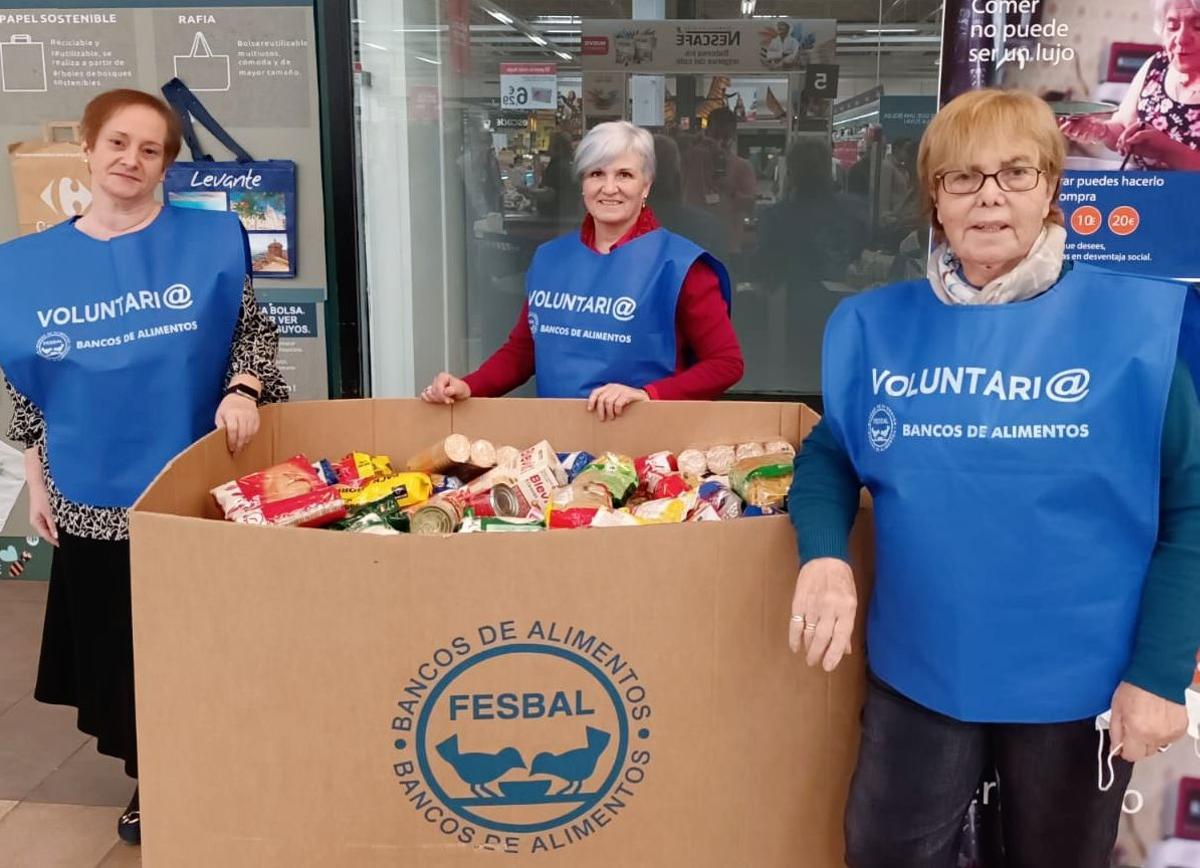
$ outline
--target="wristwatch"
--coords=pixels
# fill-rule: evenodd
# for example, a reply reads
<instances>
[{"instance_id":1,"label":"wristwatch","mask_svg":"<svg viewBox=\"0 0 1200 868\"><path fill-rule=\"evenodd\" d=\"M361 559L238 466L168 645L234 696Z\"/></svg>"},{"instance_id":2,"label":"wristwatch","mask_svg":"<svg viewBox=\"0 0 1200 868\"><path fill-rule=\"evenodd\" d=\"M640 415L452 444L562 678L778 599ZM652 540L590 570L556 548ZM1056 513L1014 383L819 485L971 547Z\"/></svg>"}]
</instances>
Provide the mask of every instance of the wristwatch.
<instances>
[{"instance_id":1,"label":"wristwatch","mask_svg":"<svg viewBox=\"0 0 1200 868\"><path fill-rule=\"evenodd\" d=\"M257 404L261 397L260 391L245 383L237 383L229 386L224 392L222 396L239 395L249 398Z\"/></svg>"}]
</instances>

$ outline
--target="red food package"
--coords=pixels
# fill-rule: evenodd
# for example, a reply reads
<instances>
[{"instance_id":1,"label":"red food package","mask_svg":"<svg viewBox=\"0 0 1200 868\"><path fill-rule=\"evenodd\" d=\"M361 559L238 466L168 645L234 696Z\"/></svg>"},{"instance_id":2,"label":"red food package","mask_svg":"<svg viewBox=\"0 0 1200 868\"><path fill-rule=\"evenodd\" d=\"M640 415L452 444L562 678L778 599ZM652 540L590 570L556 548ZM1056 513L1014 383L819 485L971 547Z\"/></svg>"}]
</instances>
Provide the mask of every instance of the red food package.
<instances>
[{"instance_id":1,"label":"red food package","mask_svg":"<svg viewBox=\"0 0 1200 868\"><path fill-rule=\"evenodd\" d=\"M548 524L551 529L561 529L589 527L600 509L596 507L576 507L564 509L551 509L548 513Z\"/></svg>"},{"instance_id":2,"label":"red food package","mask_svg":"<svg viewBox=\"0 0 1200 868\"><path fill-rule=\"evenodd\" d=\"M657 494L658 487L666 477L678 470L678 465L676 457L673 453L663 451L635 459L635 468L639 483L639 491L653 498L670 497L681 493L686 487L668 494Z\"/></svg>"},{"instance_id":3,"label":"red food package","mask_svg":"<svg viewBox=\"0 0 1200 868\"><path fill-rule=\"evenodd\" d=\"M347 511L344 500L335 488L326 487L293 497L262 503L247 502L233 507L227 514L227 518L236 522L250 524L266 524L278 526L321 527L346 517Z\"/></svg>"},{"instance_id":4,"label":"red food package","mask_svg":"<svg viewBox=\"0 0 1200 868\"><path fill-rule=\"evenodd\" d=\"M672 472L659 478L650 491L653 499L666 499L680 496L691 487L680 472Z\"/></svg>"},{"instance_id":5,"label":"red food package","mask_svg":"<svg viewBox=\"0 0 1200 868\"><path fill-rule=\"evenodd\" d=\"M228 518L232 509L245 506L255 507L264 503L291 498L326 487L311 464L303 455L297 455L277 465L245 476L212 489L211 493Z\"/></svg>"}]
</instances>

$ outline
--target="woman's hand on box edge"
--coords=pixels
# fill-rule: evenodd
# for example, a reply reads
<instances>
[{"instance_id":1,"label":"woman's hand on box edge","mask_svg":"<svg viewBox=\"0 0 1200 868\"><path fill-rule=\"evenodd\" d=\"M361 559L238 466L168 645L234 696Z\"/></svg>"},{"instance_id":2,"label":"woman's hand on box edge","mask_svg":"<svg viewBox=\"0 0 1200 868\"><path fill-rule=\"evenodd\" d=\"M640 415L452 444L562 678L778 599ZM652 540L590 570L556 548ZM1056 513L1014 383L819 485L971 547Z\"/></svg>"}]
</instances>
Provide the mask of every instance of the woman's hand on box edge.
<instances>
[{"instance_id":1,"label":"woman's hand on box edge","mask_svg":"<svg viewBox=\"0 0 1200 868\"><path fill-rule=\"evenodd\" d=\"M588 412L596 412L602 422L614 419L621 415L624 409L631 404L643 401L650 400L649 394L644 390L631 387L616 383L611 383L598 387L591 392L588 399L587 408Z\"/></svg>"},{"instance_id":2,"label":"woman's hand on box edge","mask_svg":"<svg viewBox=\"0 0 1200 868\"><path fill-rule=\"evenodd\" d=\"M226 395L218 407L214 421L216 428L226 430L227 448L231 454L237 454L250 443L259 430L260 420L257 404L251 397L238 393Z\"/></svg>"},{"instance_id":3,"label":"woman's hand on box edge","mask_svg":"<svg viewBox=\"0 0 1200 868\"><path fill-rule=\"evenodd\" d=\"M844 656L850 654L858 600L852 569L848 563L838 558L815 558L804 564L798 574L789 624L789 645L793 653L798 653L802 644L806 652L806 664L813 667L820 661L825 672L833 671Z\"/></svg>"},{"instance_id":4,"label":"woman's hand on box edge","mask_svg":"<svg viewBox=\"0 0 1200 868\"><path fill-rule=\"evenodd\" d=\"M429 403L451 404L459 400L465 400L471 397L471 391L469 385L463 380L447 372L442 372L435 376L432 382L420 394L420 398Z\"/></svg>"}]
</instances>

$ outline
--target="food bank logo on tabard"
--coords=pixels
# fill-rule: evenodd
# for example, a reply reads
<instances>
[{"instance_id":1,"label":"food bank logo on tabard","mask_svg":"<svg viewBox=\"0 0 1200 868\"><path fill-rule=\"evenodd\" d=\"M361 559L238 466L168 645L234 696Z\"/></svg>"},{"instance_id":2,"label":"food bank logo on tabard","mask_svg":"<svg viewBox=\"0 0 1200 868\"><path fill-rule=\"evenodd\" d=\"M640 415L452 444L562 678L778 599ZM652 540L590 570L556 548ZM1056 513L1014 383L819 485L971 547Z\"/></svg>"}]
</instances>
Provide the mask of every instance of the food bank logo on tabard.
<instances>
[{"instance_id":1,"label":"food bank logo on tabard","mask_svg":"<svg viewBox=\"0 0 1200 868\"><path fill-rule=\"evenodd\" d=\"M36 351L39 356L50 361L60 361L66 357L71 347L71 342L67 335L58 331L44 333L36 342Z\"/></svg>"},{"instance_id":2,"label":"food bank logo on tabard","mask_svg":"<svg viewBox=\"0 0 1200 868\"><path fill-rule=\"evenodd\" d=\"M881 404L875 406L871 411L868 417L867 429L868 439L873 449L878 452L886 451L896 439L897 421L893 412L888 406Z\"/></svg>"},{"instance_id":3,"label":"food bank logo on tabard","mask_svg":"<svg viewBox=\"0 0 1200 868\"><path fill-rule=\"evenodd\" d=\"M393 769L403 798L433 830L455 842L488 851L533 854L560 850L600 834L633 805L650 768L651 706L642 674L619 650L589 629L536 619L530 622L506 621L478 626L435 648L410 675L396 704L400 713L392 719Z\"/></svg>"}]
</instances>

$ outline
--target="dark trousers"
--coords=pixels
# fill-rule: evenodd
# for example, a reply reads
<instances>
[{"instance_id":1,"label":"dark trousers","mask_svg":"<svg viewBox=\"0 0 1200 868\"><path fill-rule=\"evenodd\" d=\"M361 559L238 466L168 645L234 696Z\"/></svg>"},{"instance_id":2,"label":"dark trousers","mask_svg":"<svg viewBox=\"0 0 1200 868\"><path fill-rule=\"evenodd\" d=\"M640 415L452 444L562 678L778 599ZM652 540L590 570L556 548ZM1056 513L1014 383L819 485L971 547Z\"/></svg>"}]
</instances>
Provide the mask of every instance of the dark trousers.
<instances>
[{"instance_id":1,"label":"dark trousers","mask_svg":"<svg viewBox=\"0 0 1200 868\"><path fill-rule=\"evenodd\" d=\"M1101 793L1097 784L1097 733L1093 719L1055 724L972 724L940 715L910 700L871 675L862 717L862 740L845 819L847 863L851 868L954 868L957 864L965 815L982 781L998 778L999 786L986 791L989 802L1001 799L997 818L1003 861L985 861L986 868L1102 868L1109 865L1132 764L1118 758L1113 763L1116 779L1110 790Z\"/></svg>"}]
</instances>

